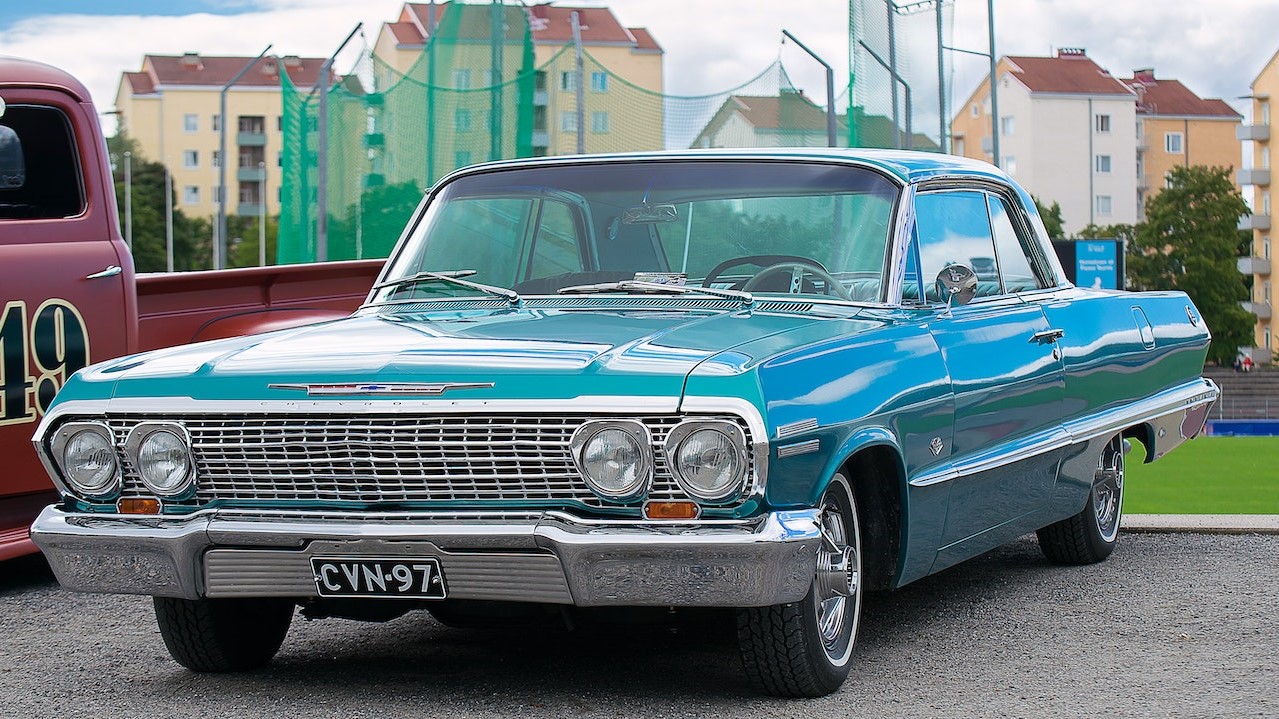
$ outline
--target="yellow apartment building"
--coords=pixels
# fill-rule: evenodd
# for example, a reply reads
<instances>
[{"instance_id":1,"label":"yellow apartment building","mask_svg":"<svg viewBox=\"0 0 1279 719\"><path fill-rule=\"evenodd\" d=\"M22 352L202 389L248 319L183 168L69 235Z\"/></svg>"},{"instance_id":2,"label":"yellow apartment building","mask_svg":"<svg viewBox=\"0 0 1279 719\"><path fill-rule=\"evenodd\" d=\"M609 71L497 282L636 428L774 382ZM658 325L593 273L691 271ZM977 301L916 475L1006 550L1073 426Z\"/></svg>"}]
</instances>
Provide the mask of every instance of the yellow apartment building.
<instances>
[{"instance_id":1,"label":"yellow apartment building","mask_svg":"<svg viewBox=\"0 0 1279 719\"><path fill-rule=\"evenodd\" d=\"M1136 92L1137 112L1137 186L1139 210L1144 214L1145 203L1158 194L1165 186L1165 178L1172 167L1194 165L1227 167L1233 169L1239 166L1241 158L1241 143L1236 134L1243 117L1221 99L1200 97L1176 79L1157 79L1152 68L1134 70L1133 77L1123 80Z\"/></svg>"},{"instance_id":2,"label":"yellow apartment building","mask_svg":"<svg viewBox=\"0 0 1279 719\"><path fill-rule=\"evenodd\" d=\"M123 72L115 100L121 129L138 142L140 151L147 159L164 163L171 169L177 207L192 216L215 216L219 190L220 91L253 57L216 57L187 53L181 56L145 55L140 72ZM279 214L282 135L282 103L280 72L286 72L294 85L305 90L315 85L324 58L266 57L258 61L227 93L227 153L231 156L226 175L228 215L258 216L265 201L268 215Z\"/></svg>"},{"instance_id":3,"label":"yellow apartment building","mask_svg":"<svg viewBox=\"0 0 1279 719\"><path fill-rule=\"evenodd\" d=\"M576 153L578 130L584 133L585 152L611 152L663 148L663 51L646 28L624 26L608 7L574 7L540 3L524 7L508 6L507 12L526 12L534 49L534 66L538 69L533 97L533 155L554 155ZM451 2L404 4L396 21L383 24L374 47L379 90L395 83L404 75L425 77L421 70L429 38L440 29ZM435 68L436 83L456 90L489 86L491 58L487 46L465 49L465 38L448 38L460 43L449 55L453 66L445 70ZM582 128L578 128L576 97L577 79L570 18L577 11L585 56L583 85L585 105ZM470 130L473 113L463 112L455 118L437 113L450 126L432 130L430 135L447 143ZM488 159L474 152L458 150L454 166ZM509 81L516 70L510 52L503 56L502 81ZM465 32L482 32L485 28L470 28ZM507 23L508 29L523 24ZM508 46L516 39L507 37Z\"/></svg>"},{"instance_id":4,"label":"yellow apartment building","mask_svg":"<svg viewBox=\"0 0 1279 719\"><path fill-rule=\"evenodd\" d=\"M1276 326L1272 310L1274 299L1272 287L1271 218L1271 154L1274 144L1271 131L1271 110L1272 98L1279 97L1279 51L1263 67L1251 85L1251 123L1238 128L1238 138L1251 144L1252 169L1240 171L1238 179L1240 184L1251 187L1253 215L1240 221L1241 228L1251 230L1253 234L1252 254L1239 260L1239 271L1253 278L1252 298L1243 306L1256 315L1254 362L1271 363L1279 347L1275 343Z\"/></svg>"}]
</instances>

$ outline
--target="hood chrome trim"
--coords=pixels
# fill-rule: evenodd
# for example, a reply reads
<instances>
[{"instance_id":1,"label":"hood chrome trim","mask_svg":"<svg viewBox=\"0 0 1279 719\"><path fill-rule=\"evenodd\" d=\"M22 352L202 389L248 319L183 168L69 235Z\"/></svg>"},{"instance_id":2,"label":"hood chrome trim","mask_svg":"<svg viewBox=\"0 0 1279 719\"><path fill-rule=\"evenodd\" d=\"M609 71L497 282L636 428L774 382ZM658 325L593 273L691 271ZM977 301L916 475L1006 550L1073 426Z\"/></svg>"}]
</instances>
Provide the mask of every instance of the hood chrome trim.
<instances>
[{"instance_id":1,"label":"hood chrome trim","mask_svg":"<svg viewBox=\"0 0 1279 719\"><path fill-rule=\"evenodd\" d=\"M387 383L368 382L364 383L319 383L315 384L273 383L267 385L269 389L296 390L305 391L308 396L439 396L451 390L460 389L487 389L495 386L493 382Z\"/></svg>"}]
</instances>

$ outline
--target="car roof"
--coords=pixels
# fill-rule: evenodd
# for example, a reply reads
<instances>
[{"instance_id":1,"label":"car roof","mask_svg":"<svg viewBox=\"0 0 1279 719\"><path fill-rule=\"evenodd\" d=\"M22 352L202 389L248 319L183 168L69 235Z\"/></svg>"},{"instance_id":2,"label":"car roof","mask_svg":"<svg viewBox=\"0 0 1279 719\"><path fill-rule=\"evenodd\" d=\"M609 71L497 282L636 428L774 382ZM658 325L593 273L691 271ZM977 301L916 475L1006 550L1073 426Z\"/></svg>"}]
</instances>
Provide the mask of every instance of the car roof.
<instances>
[{"instance_id":1,"label":"car roof","mask_svg":"<svg viewBox=\"0 0 1279 719\"><path fill-rule=\"evenodd\" d=\"M7 56L0 56L0 86L11 86L43 87L63 90L75 96L76 100L83 102L88 100L89 94L82 83L66 72L53 66L31 60Z\"/></svg>"}]
</instances>

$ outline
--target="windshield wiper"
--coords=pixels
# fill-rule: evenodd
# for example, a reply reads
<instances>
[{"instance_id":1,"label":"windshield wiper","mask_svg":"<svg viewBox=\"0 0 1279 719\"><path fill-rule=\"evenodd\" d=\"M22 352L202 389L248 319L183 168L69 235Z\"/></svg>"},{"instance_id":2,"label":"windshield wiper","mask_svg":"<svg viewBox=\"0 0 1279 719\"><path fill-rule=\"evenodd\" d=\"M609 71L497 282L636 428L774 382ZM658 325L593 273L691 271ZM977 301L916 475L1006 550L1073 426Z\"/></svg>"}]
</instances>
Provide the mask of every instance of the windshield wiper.
<instances>
[{"instance_id":1,"label":"windshield wiper","mask_svg":"<svg viewBox=\"0 0 1279 719\"><path fill-rule=\"evenodd\" d=\"M489 294L503 297L513 304L519 303L521 296L513 290L460 279L462 277L474 275L477 271L469 270L434 271L424 271L403 277L385 281L372 286L374 290L432 281L436 281L476 290Z\"/></svg>"},{"instance_id":2,"label":"windshield wiper","mask_svg":"<svg viewBox=\"0 0 1279 719\"><path fill-rule=\"evenodd\" d=\"M690 294L700 294L739 300L744 305L752 305L755 299L751 293L737 290L655 283L633 280L623 280L614 282L563 287L557 291L561 294L586 294L606 292L651 293L664 293L681 295Z\"/></svg>"}]
</instances>

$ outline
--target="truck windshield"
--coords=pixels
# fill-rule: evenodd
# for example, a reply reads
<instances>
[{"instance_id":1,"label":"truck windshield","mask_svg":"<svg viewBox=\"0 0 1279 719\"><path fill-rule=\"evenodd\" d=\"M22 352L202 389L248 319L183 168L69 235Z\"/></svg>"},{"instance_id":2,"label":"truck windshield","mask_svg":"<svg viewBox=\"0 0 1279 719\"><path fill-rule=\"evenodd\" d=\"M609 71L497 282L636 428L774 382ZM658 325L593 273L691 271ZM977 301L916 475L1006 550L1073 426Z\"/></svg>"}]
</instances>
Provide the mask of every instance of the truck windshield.
<instances>
[{"instance_id":1,"label":"truck windshield","mask_svg":"<svg viewBox=\"0 0 1279 719\"><path fill-rule=\"evenodd\" d=\"M581 293L583 285L601 284L600 292L633 290L653 282L745 291L758 295L789 295L864 302L880 302L894 206L900 190L882 175L862 168L811 162L630 161L501 170L459 178L441 190L394 259L374 302L483 296L482 292L452 283L392 283L422 272L468 272L468 280L517 291L522 296L554 294L564 288ZM606 289L604 284L640 280Z\"/></svg>"}]
</instances>

